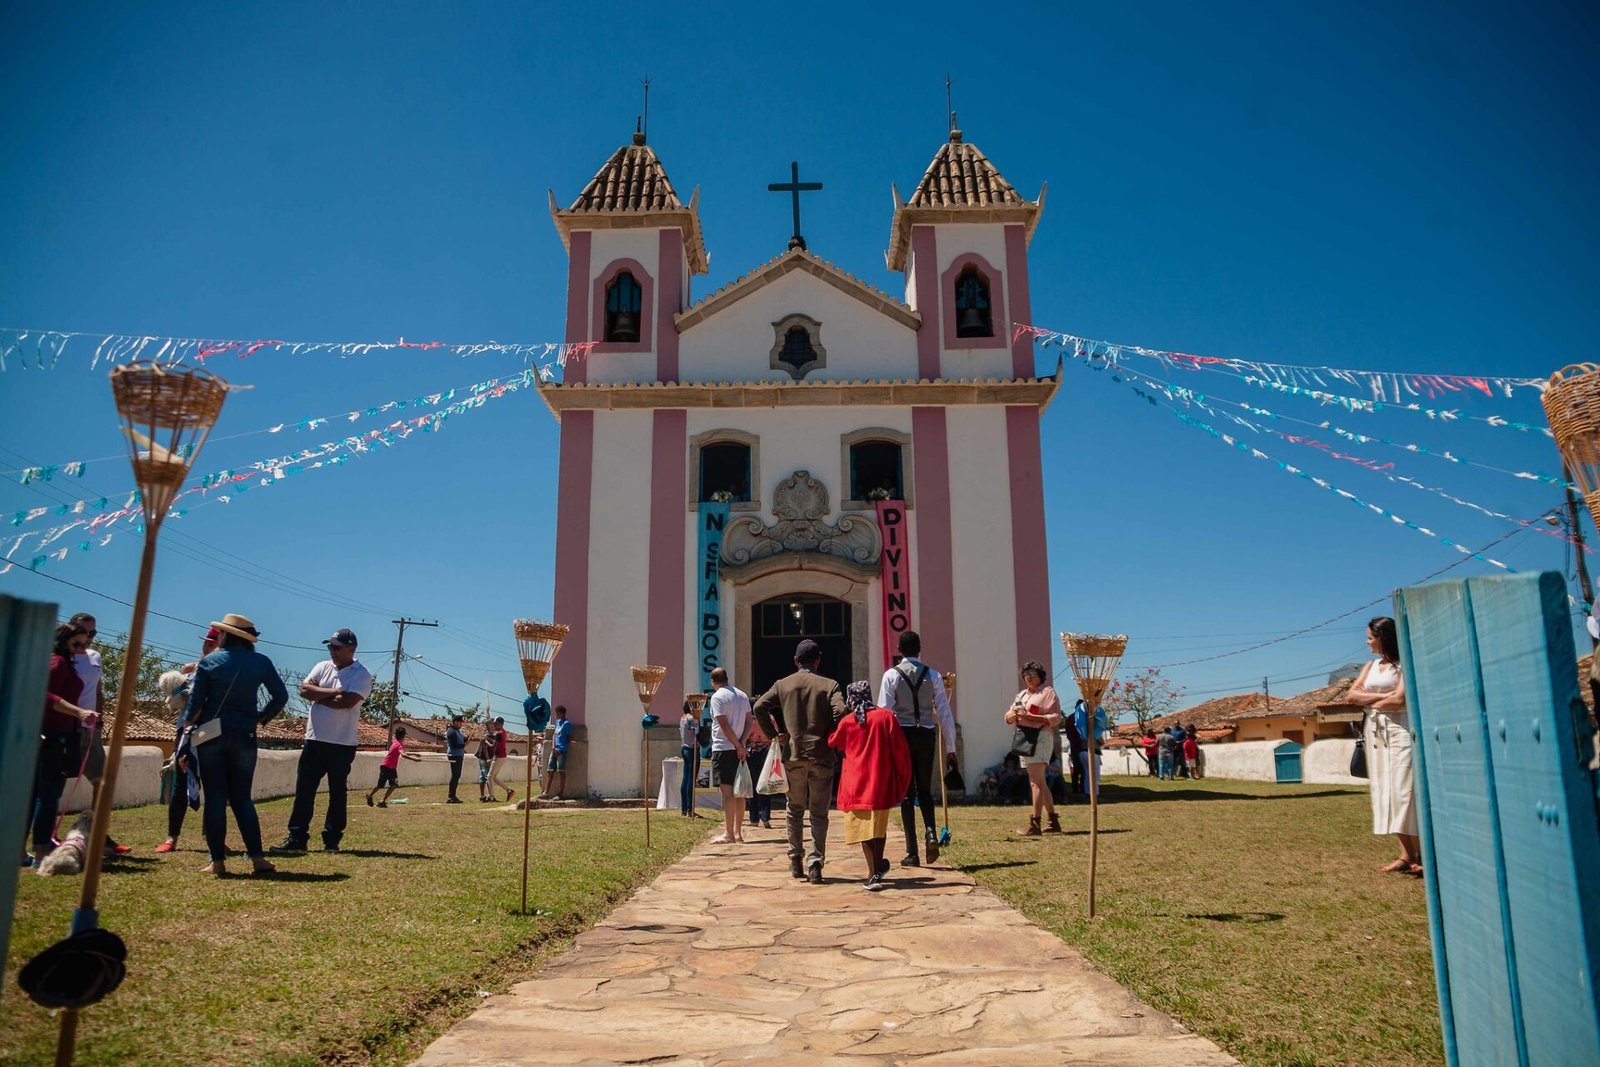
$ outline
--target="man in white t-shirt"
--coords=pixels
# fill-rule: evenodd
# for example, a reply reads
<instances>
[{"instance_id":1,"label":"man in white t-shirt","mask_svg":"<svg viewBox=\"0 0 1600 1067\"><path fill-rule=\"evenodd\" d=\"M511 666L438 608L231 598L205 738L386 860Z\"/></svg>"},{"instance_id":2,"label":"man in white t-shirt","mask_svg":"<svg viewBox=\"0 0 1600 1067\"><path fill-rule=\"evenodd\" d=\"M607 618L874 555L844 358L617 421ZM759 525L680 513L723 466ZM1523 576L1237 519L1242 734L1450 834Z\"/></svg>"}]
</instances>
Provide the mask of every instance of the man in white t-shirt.
<instances>
[{"instance_id":1,"label":"man in white t-shirt","mask_svg":"<svg viewBox=\"0 0 1600 1067\"><path fill-rule=\"evenodd\" d=\"M325 776L328 783L328 806L322 834L325 851L338 852L347 821L347 781L358 746L359 706L370 694L374 678L355 657L357 635L344 627L325 640L330 658L317 664L303 679L298 693L311 704L306 730L306 737L297 768L296 792L285 841L270 850L276 853L296 853L306 851L317 792Z\"/></svg>"},{"instance_id":2,"label":"man in white t-shirt","mask_svg":"<svg viewBox=\"0 0 1600 1067\"><path fill-rule=\"evenodd\" d=\"M725 827L723 834L713 838L711 843L743 843L742 828L745 798L735 796L734 785L738 768L748 757L743 741L751 711L749 696L730 684L725 668L717 667L710 672L710 680L716 688L709 700L708 709L711 718L712 748L711 784L720 788Z\"/></svg>"},{"instance_id":3,"label":"man in white t-shirt","mask_svg":"<svg viewBox=\"0 0 1600 1067\"><path fill-rule=\"evenodd\" d=\"M74 671L83 683L83 689L79 704L82 708L104 715L103 670L101 655L92 646L75 654L73 660ZM87 758L84 765L84 776L88 778L97 797L106 762L106 752L103 738L105 726L103 721L89 733ZM83 627L92 643L97 636L97 622L95 617L86 613L78 613L71 617L70 623ZM108 835L103 843L108 854L125 854L133 851L131 846L118 844Z\"/></svg>"}]
</instances>

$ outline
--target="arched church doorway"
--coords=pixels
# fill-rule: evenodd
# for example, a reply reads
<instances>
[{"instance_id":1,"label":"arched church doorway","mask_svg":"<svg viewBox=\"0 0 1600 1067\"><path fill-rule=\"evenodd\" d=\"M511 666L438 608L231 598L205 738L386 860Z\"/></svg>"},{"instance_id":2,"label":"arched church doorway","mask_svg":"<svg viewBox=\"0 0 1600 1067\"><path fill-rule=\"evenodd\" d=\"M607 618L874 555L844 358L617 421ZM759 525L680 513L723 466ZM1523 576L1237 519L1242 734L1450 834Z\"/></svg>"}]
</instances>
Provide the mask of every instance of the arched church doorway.
<instances>
[{"instance_id":1,"label":"arched church doorway","mask_svg":"<svg viewBox=\"0 0 1600 1067\"><path fill-rule=\"evenodd\" d=\"M751 616L751 685L749 691L753 698L763 693L774 683L794 671L793 656L797 643L808 638L818 642L822 651L821 674L846 682L853 677L852 604L825 595L796 593L773 598L754 604Z\"/></svg>"}]
</instances>

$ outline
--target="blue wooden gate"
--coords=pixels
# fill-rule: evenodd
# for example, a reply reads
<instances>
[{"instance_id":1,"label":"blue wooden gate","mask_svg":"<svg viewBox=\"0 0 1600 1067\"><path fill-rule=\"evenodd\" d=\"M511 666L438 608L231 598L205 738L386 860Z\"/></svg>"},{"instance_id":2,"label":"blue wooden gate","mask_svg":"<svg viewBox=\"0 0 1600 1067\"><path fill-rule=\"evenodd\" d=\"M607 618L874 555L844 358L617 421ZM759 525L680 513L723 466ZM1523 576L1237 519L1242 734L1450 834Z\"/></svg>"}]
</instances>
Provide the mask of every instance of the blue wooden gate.
<instances>
[{"instance_id":1,"label":"blue wooden gate","mask_svg":"<svg viewBox=\"0 0 1600 1067\"><path fill-rule=\"evenodd\" d=\"M0 595L0 973L4 972L19 869L13 861L25 844L23 812L30 810L27 803L32 794L34 769L40 749L40 727L58 605Z\"/></svg>"},{"instance_id":2,"label":"blue wooden gate","mask_svg":"<svg viewBox=\"0 0 1600 1067\"><path fill-rule=\"evenodd\" d=\"M1549 572L1444 582L1398 591L1395 605L1412 723L1431 930L1447 1061L1454 1067L1600 1064L1600 1003L1595 982L1600 951L1600 834L1589 715L1579 699L1571 619L1562 575Z\"/></svg>"}]
</instances>

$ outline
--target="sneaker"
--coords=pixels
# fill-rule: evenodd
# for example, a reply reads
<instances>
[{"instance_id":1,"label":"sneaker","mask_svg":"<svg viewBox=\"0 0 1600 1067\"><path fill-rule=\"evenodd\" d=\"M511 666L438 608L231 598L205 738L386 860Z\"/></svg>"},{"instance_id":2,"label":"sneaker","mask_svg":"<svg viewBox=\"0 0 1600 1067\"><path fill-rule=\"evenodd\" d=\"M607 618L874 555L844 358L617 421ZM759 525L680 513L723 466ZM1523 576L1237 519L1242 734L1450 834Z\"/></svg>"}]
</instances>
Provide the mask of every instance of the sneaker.
<instances>
[{"instance_id":1,"label":"sneaker","mask_svg":"<svg viewBox=\"0 0 1600 1067\"><path fill-rule=\"evenodd\" d=\"M808 882L812 884L823 884L822 871L822 865L819 863L814 863L809 869L807 877Z\"/></svg>"},{"instance_id":2,"label":"sneaker","mask_svg":"<svg viewBox=\"0 0 1600 1067\"><path fill-rule=\"evenodd\" d=\"M369 794L365 797L367 806L372 807L374 806L374 801L372 796L373 795Z\"/></svg>"},{"instance_id":3,"label":"sneaker","mask_svg":"<svg viewBox=\"0 0 1600 1067\"><path fill-rule=\"evenodd\" d=\"M903 867L915 868L921 865L920 860L917 854L913 852L908 854L901 860L900 865Z\"/></svg>"},{"instance_id":4,"label":"sneaker","mask_svg":"<svg viewBox=\"0 0 1600 1067\"><path fill-rule=\"evenodd\" d=\"M324 841L323 846L323 852L338 853L342 850L338 842L332 842Z\"/></svg>"},{"instance_id":5,"label":"sneaker","mask_svg":"<svg viewBox=\"0 0 1600 1067\"><path fill-rule=\"evenodd\" d=\"M790 860L790 872L792 877L798 879L802 879L806 877L801 860L797 858Z\"/></svg>"},{"instance_id":6,"label":"sneaker","mask_svg":"<svg viewBox=\"0 0 1600 1067\"><path fill-rule=\"evenodd\" d=\"M388 808L388 802L378 802L375 807L382 808ZM369 804L373 803L369 797Z\"/></svg>"},{"instance_id":7,"label":"sneaker","mask_svg":"<svg viewBox=\"0 0 1600 1067\"><path fill-rule=\"evenodd\" d=\"M164 854L173 852L176 848L176 841L169 839L163 841L155 847L153 851L158 854Z\"/></svg>"},{"instance_id":8,"label":"sneaker","mask_svg":"<svg viewBox=\"0 0 1600 1067\"><path fill-rule=\"evenodd\" d=\"M876 892L885 889L886 885L881 874L875 873L868 877L863 885L863 889L869 892Z\"/></svg>"},{"instance_id":9,"label":"sneaker","mask_svg":"<svg viewBox=\"0 0 1600 1067\"><path fill-rule=\"evenodd\" d=\"M459 804L464 802L456 797L452 797L447 800L447 803L454 804Z\"/></svg>"},{"instance_id":10,"label":"sneaker","mask_svg":"<svg viewBox=\"0 0 1600 1067\"><path fill-rule=\"evenodd\" d=\"M304 839L298 839L291 836L278 845L272 846L269 851L275 854L300 854L307 851L308 841Z\"/></svg>"}]
</instances>

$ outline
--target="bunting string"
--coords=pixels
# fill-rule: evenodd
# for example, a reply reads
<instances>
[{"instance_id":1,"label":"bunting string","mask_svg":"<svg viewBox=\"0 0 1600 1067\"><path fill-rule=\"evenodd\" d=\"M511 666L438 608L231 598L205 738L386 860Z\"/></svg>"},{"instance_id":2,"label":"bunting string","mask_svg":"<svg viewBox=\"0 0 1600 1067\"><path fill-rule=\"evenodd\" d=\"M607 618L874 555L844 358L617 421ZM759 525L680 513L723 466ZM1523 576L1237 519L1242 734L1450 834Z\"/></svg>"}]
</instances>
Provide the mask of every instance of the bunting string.
<instances>
[{"instance_id":1,"label":"bunting string","mask_svg":"<svg viewBox=\"0 0 1600 1067\"><path fill-rule=\"evenodd\" d=\"M1441 487L1427 485L1416 479L1395 472L1393 462L1383 463L1364 457L1340 451L1330 444L1302 435L1289 433L1270 426L1264 427L1226 411L1217 411L1210 404L1237 403L1205 396L1117 364L1109 364L1117 371L1159 393L1170 402L1197 407L1216 417L1221 417L1255 433L1274 435L1289 443L1318 450L1333 459L1352 463L1379 474L1391 482L1408 485L1495 519L1506 521L1577 546L1586 553L1594 551L1565 530L1553 529L1539 522L1501 512L1453 495ZM1112 380L1120 382L1124 380L1115 372ZM1134 386L1135 393L1145 396L1138 388ZM1100 364L1091 368L1100 371Z\"/></svg>"},{"instance_id":2,"label":"bunting string","mask_svg":"<svg viewBox=\"0 0 1600 1067\"><path fill-rule=\"evenodd\" d=\"M1465 555L1509 572L1515 572L1515 568L1472 549L1417 523L1411 521L1292 464L1279 460L1206 422L1159 400L1153 394L1113 374L1113 380L1126 384L1142 399L1151 405L1164 409L1185 424L1203 432L1226 446L1273 465L1279 470L1309 482L1370 512L1433 539Z\"/></svg>"},{"instance_id":3,"label":"bunting string","mask_svg":"<svg viewBox=\"0 0 1600 1067\"><path fill-rule=\"evenodd\" d=\"M1405 400L1404 396L1431 398L1474 393L1511 398L1518 387L1542 392L1546 381L1536 378L1426 374L1284 364L1206 356L1098 340L1021 323L1013 323L1013 340L1031 336L1044 348L1059 347L1079 359L1117 362L1129 355L1151 358L1170 368L1189 371L1206 370L1228 374L1254 386L1307 398L1355 412L1374 413L1383 410L1406 410L1440 421L1474 420L1493 426L1552 436L1547 428L1498 416L1467 415L1456 409L1440 409ZM1327 391L1329 381L1345 383L1370 393L1370 400Z\"/></svg>"},{"instance_id":4,"label":"bunting string","mask_svg":"<svg viewBox=\"0 0 1600 1067\"><path fill-rule=\"evenodd\" d=\"M534 385L540 372L533 369L472 387L473 395L422 416L402 420L288 455L258 461L245 467L214 472L176 494L168 518L181 518L195 508L210 503L230 504L253 488L266 488L308 471L332 469L381 445L391 447L419 432L437 432L450 417L479 409L491 401ZM109 543L117 533L144 531L137 490L120 507L88 519L81 518L41 531L28 531L9 539L0 558L0 575L20 564L13 558L27 541L39 539L25 567L36 570L51 560L64 560L74 551L86 552ZM81 515L89 506L86 501L28 510L26 521L50 512ZM82 539L50 552L37 552L57 542L75 530ZM202 501L178 508L178 500L202 494ZM105 497L96 502L102 508L111 504Z\"/></svg>"},{"instance_id":5,"label":"bunting string","mask_svg":"<svg viewBox=\"0 0 1600 1067\"><path fill-rule=\"evenodd\" d=\"M585 358L597 342L502 343L498 342L450 343L439 341L416 342L404 340L371 342L302 342L273 339L242 340L191 338L0 327L0 372L14 363L21 369L53 370L69 347L92 351L91 370L103 362L115 364L144 359L165 363L204 363L209 359L230 354L242 360L266 350L294 355L331 354L347 357L410 349L436 351L461 358L486 354L508 355L564 367L570 360Z\"/></svg>"}]
</instances>

